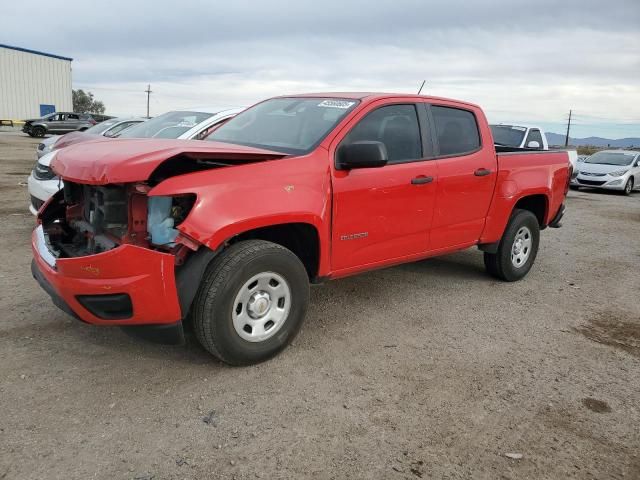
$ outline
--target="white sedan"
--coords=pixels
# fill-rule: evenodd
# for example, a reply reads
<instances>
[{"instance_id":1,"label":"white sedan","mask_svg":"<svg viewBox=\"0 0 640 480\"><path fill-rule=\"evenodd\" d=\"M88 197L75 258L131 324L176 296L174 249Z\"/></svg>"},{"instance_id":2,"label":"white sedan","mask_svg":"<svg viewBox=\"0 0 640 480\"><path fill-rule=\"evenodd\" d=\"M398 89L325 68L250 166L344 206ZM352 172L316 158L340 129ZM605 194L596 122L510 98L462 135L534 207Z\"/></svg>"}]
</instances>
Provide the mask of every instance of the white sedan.
<instances>
[{"instance_id":1,"label":"white sedan","mask_svg":"<svg viewBox=\"0 0 640 480\"><path fill-rule=\"evenodd\" d=\"M202 140L223 122L243 111L245 108L237 108L222 110L218 108L199 108L194 110L172 111L130 127L123 131L117 138L156 138L189 139ZM28 188L30 196L29 210L35 215L42 205L55 193L62 188L63 183L50 168L51 161L59 150L54 150L39 158L28 179ZM101 137L101 139L92 141L118 141L107 137Z\"/></svg>"},{"instance_id":2,"label":"white sedan","mask_svg":"<svg viewBox=\"0 0 640 480\"><path fill-rule=\"evenodd\" d=\"M578 175L570 181L573 188L586 187L619 191L628 196L635 189L640 188L640 153L632 150L606 150L595 153L578 164Z\"/></svg>"}]
</instances>

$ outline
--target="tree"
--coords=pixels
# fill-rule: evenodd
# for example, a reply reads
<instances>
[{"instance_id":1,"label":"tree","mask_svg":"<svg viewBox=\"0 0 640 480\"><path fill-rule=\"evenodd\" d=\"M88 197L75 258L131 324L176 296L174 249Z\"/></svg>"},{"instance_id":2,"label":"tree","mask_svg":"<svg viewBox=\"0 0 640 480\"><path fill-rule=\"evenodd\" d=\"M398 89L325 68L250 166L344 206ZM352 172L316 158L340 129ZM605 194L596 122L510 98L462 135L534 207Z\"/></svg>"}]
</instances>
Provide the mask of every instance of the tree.
<instances>
[{"instance_id":1,"label":"tree","mask_svg":"<svg viewBox=\"0 0 640 480\"><path fill-rule=\"evenodd\" d=\"M104 114L105 108L103 102L94 100L94 95L90 92L86 92L81 89L76 90L72 90L73 111L77 113L85 113Z\"/></svg>"}]
</instances>

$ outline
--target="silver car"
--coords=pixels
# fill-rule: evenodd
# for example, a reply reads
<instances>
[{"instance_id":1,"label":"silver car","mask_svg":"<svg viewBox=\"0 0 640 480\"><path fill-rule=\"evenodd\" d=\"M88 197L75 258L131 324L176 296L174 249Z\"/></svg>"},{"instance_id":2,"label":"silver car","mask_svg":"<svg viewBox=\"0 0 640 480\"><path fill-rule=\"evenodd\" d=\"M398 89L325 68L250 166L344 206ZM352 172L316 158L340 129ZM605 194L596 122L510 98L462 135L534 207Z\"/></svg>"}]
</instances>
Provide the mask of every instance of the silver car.
<instances>
[{"instance_id":1,"label":"silver car","mask_svg":"<svg viewBox=\"0 0 640 480\"><path fill-rule=\"evenodd\" d=\"M587 187L620 191L628 196L635 189L640 188L640 152L629 150L604 150L591 155L578 164L578 175L571 182L572 187Z\"/></svg>"}]
</instances>

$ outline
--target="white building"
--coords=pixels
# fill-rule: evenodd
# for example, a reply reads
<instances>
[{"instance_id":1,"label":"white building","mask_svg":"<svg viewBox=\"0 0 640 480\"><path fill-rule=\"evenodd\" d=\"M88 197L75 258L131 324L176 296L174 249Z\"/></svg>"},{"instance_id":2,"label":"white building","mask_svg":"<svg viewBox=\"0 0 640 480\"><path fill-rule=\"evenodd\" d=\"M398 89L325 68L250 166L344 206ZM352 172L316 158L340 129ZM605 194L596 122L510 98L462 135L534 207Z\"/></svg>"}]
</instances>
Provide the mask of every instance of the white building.
<instances>
[{"instance_id":1,"label":"white building","mask_svg":"<svg viewBox=\"0 0 640 480\"><path fill-rule=\"evenodd\" d=\"M0 44L0 119L20 120L34 118L56 111L69 112L73 111L72 102L72 70L71 66L72 58L6 45Z\"/></svg>"}]
</instances>

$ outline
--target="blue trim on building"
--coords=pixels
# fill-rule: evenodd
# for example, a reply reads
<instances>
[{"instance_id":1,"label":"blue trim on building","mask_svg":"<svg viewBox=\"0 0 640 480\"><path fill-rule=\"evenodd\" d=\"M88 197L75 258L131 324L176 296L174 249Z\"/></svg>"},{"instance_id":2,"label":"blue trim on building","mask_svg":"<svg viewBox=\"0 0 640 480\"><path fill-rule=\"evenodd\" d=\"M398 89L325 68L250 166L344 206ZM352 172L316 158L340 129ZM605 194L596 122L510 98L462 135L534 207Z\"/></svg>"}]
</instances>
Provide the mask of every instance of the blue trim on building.
<instances>
[{"instance_id":1,"label":"blue trim on building","mask_svg":"<svg viewBox=\"0 0 640 480\"><path fill-rule=\"evenodd\" d=\"M20 47L13 46L2 44L0 44L0 47L14 50L19 51L35 54L44 56L64 60L71 61L74 59L67 57L65 57L49 53L38 51Z\"/></svg>"}]
</instances>

